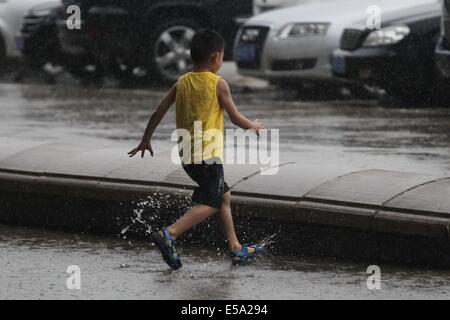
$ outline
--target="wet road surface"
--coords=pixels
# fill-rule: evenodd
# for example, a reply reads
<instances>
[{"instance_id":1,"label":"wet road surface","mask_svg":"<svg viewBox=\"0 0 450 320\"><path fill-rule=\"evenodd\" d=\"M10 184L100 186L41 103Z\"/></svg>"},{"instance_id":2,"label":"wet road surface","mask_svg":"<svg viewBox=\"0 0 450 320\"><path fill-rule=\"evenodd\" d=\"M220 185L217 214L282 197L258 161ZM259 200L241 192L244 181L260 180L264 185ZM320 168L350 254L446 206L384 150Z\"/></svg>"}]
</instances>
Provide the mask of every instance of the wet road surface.
<instances>
[{"instance_id":1,"label":"wet road surface","mask_svg":"<svg viewBox=\"0 0 450 320\"><path fill-rule=\"evenodd\" d=\"M282 101L282 92L259 93L236 95L236 101L241 111L251 119L262 118L267 128L280 129L280 161L295 161L327 167L347 167L351 170L368 169L382 169L441 175L448 175L450 171L450 108L384 107L373 101ZM0 136L4 136L43 141L65 141L76 144L93 143L110 146L123 146L130 149L138 143L152 111L164 94L163 90L83 89L78 87L2 84L0 88L0 103L2 115L0 119ZM170 137L174 129L175 112L172 108L155 134L156 152L173 148Z\"/></svg>"},{"instance_id":2,"label":"wet road surface","mask_svg":"<svg viewBox=\"0 0 450 320\"><path fill-rule=\"evenodd\" d=\"M146 299L352 299L430 298L450 299L450 272L387 266L382 266L382 289L374 292L367 289L366 265L323 260L268 256L254 265L241 268L232 268L224 252L182 247L185 268L176 272L170 272L155 249L146 242L132 242L122 239L91 237L0 225L0 298L62 299L123 299L127 298ZM281 161L295 161L327 167L347 167L351 170L368 169L384 169L443 175L450 175L450 108L414 108L398 107L386 108L373 101L284 101L282 93L272 91L267 93L237 94L236 100L242 112L250 118L263 118L267 127L280 129ZM160 90L84 89L79 87L63 86L0 84L0 136L37 140L43 142L64 141L70 143L133 148L139 141L150 114L164 93ZM171 149L170 136L174 128L174 112L172 109L155 136L155 150L159 152ZM79 265L82 272L82 290L74 291L66 289L66 270L69 265Z\"/></svg>"},{"instance_id":3,"label":"wet road surface","mask_svg":"<svg viewBox=\"0 0 450 320\"><path fill-rule=\"evenodd\" d=\"M85 236L0 225L0 299L272 299L276 300L291 299L450 299L450 272L389 266L381 266L381 289L373 291L367 288L367 265L349 264L317 259L293 259L281 256L274 257L266 256L252 265L234 268L226 256L227 252L184 247L181 251L184 267L176 272L170 271L161 258L159 252L148 243L120 239ZM81 268L81 290L67 290L66 282L69 276L66 271L72 264Z\"/></svg>"}]
</instances>

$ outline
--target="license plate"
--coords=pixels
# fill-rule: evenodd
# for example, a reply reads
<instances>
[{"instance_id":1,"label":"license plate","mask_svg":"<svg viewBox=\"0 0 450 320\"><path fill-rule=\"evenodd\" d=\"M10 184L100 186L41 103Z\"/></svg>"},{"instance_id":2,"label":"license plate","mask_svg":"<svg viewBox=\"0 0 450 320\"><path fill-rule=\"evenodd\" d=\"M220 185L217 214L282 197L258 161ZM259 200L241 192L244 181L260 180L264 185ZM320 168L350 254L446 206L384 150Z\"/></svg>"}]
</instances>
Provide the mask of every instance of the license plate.
<instances>
[{"instance_id":1,"label":"license plate","mask_svg":"<svg viewBox=\"0 0 450 320\"><path fill-rule=\"evenodd\" d=\"M369 69L361 69L359 72L359 78L362 79L367 79L371 78L372 74L372 71Z\"/></svg>"},{"instance_id":2,"label":"license plate","mask_svg":"<svg viewBox=\"0 0 450 320\"><path fill-rule=\"evenodd\" d=\"M346 74L346 61L344 57L340 56L334 56L332 60L332 67L334 72L338 74Z\"/></svg>"},{"instance_id":3,"label":"license plate","mask_svg":"<svg viewBox=\"0 0 450 320\"><path fill-rule=\"evenodd\" d=\"M24 39L21 37L16 37L15 40L15 42L17 50L22 51L24 48Z\"/></svg>"},{"instance_id":4,"label":"license plate","mask_svg":"<svg viewBox=\"0 0 450 320\"><path fill-rule=\"evenodd\" d=\"M236 60L239 62L250 62L255 60L256 56L256 49L255 45L247 44L242 44L238 46L236 53Z\"/></svg>"}]
</instances>

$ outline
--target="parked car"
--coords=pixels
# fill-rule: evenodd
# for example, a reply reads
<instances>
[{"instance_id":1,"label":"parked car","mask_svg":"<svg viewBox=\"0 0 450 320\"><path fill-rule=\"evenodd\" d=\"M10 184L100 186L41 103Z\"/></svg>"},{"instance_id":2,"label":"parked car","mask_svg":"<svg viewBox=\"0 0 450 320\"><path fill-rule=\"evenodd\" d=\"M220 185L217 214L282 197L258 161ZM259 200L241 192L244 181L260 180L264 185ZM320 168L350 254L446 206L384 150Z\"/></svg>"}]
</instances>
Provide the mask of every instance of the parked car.
<instances>
[{"instance_id":1,"label":"parked car","mask_svg":"<svg viewBox=\"0 0 450 320\"><path fill-rule=\"evenodd\" d=\"M333 83L337 80L333 78L330 61L330 57L333 51L339 47L339 43L343 30L352 23L368 17L367 8L372 5L378 5L383 13L398 9L412 7L414 3L428 1L422 0L335 0L297 6L268 12L255 17L247 21L238 34L236 42L235 57L240 74L265 79L275 83L299 85L305 83Z\"/></svg>"},{"instance_id":2,"label":"parked car","mask_svg":"<svg viewBox=\"0 0 450 320\"><path fill-rule=\"evenodd\" d=\"M59 26L59 33L62 46L64 52L73 56L81 63L93 63L101 66L119 76L127 76L138 67L146 70L148 75L155 79L165 82L171 83L193 66L190 57L190 47L191 41L196 31L204 27L210 27L221 33L229 44L226 52L227 58L231 58L232 44L238 28L237 19L251 16L253 11L253 0L171 0L129 0L125 1L109 0L63 0L64 6L79 5L82 13L81 30L70 30L66 27L65 20L67 16L64 9Z\"/></svg>"},{"instance_id":3,"label":"parked car","mask_svg":"<svg viewBox=\"0 0 450 320\"><path fill-rule=\"evenodd\" d=\"M20 36L23 39L16 42L21 44L20 49L28 65L40 67L47 63L58 64L63 64L63 54L59 43L57 25L57 19L61 9L62 3L58 0L37 5L31 8L26 15L21 29Z\"/></svg>"},{"instance_id":4,"label":"parked car","mask_svg":"<svg viewBox=\"0 0 450 320\"><path fill-rule=\"evenodd\" d=\"M345 30L341 39L340 48L334 52L332 59L333 71L336 76L350 80L359 81L382 88L393 95L404 98L414 98L430 94L434 88L438 88L439 76L436 70L434 53L440 32L441 5L439 0L437 0L424 4L418 4L399 10L383 11L381 30L371 30L367 28L365 20L354 24Z\"/></svg>"},{"instance_id":5,"label":"parked car","mask_svg":"<svg viewBox=\"0 0 450 320\"><path fill-rule=\"evenodd\" d=\"M4 64L6 58L15 58L20 57L20 51L16 48L15 37L19 31L24 16L30 7L49 0L1 0L0 3L0 64Z\"/></svg>"},{"instance_id":6,"label":"parked car","mask_svg":"<svg viewBox=\"0 0 450 320\"><path fill-rule=\"evenodd\" d=\"M285 7L288 7L306 3L321 1L322 0L254 0L254 14L257 15L268 11Z\"/></svg>"},{"instance_id":7,"label":"parked car","mask_svg":"<svg viewBox=\"0 0 450 320\"><path fill-rule=\"evenodd\" d=\"M442 28L441 37L439 42L437 46L436 53L437 64L439 69L444 77L450 78L450 0L443 0Z\"/></svg>"}]
</instances>

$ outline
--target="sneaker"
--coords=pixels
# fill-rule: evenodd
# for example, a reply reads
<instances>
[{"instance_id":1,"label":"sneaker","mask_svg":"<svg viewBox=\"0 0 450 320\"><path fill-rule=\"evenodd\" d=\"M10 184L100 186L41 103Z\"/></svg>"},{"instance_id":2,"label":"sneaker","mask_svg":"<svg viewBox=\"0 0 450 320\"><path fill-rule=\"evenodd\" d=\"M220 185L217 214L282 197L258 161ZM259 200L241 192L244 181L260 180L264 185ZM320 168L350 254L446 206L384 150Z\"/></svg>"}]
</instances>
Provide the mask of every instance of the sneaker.
<instances>
[{"instance_id":1,"label":"sneaker","mask_svg":"<svg viewBox=\"0 0 450 320\"><path fill-rule=\"evenodd\" d=\"M155 232L151 235L155 244L159 249L165 262L174 270L179 270L182 266L181 260L177 252L175 245L175 241L171 237L167 229L163 230L164 237L159 232Z\"/></svg>"}]
</instances>

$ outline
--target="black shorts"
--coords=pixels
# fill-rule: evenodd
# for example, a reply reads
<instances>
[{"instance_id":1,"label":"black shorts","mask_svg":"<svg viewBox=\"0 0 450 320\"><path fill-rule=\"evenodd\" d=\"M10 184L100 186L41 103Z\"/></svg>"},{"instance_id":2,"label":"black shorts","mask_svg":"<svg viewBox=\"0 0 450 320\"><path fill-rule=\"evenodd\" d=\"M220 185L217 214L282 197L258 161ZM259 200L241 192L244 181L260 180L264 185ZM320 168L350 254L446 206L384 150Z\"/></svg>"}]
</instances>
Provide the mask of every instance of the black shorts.
<instances>
[{"instance_id":1,"label":"black shorts","mask_svg":"<svg viewBox=\"0 0 450 320\"><path fill-rule=\"evenodd\" d=\"M208 164L204 162L201 164L193 164L183 165L183 167L188 176L200 186L194 190L192 199L194 203L206 205L218 209L222 208L223 195L231 190L224 180L224 174L223 165L220 163L216 163Z\"/></svg>"}]
</instances>

